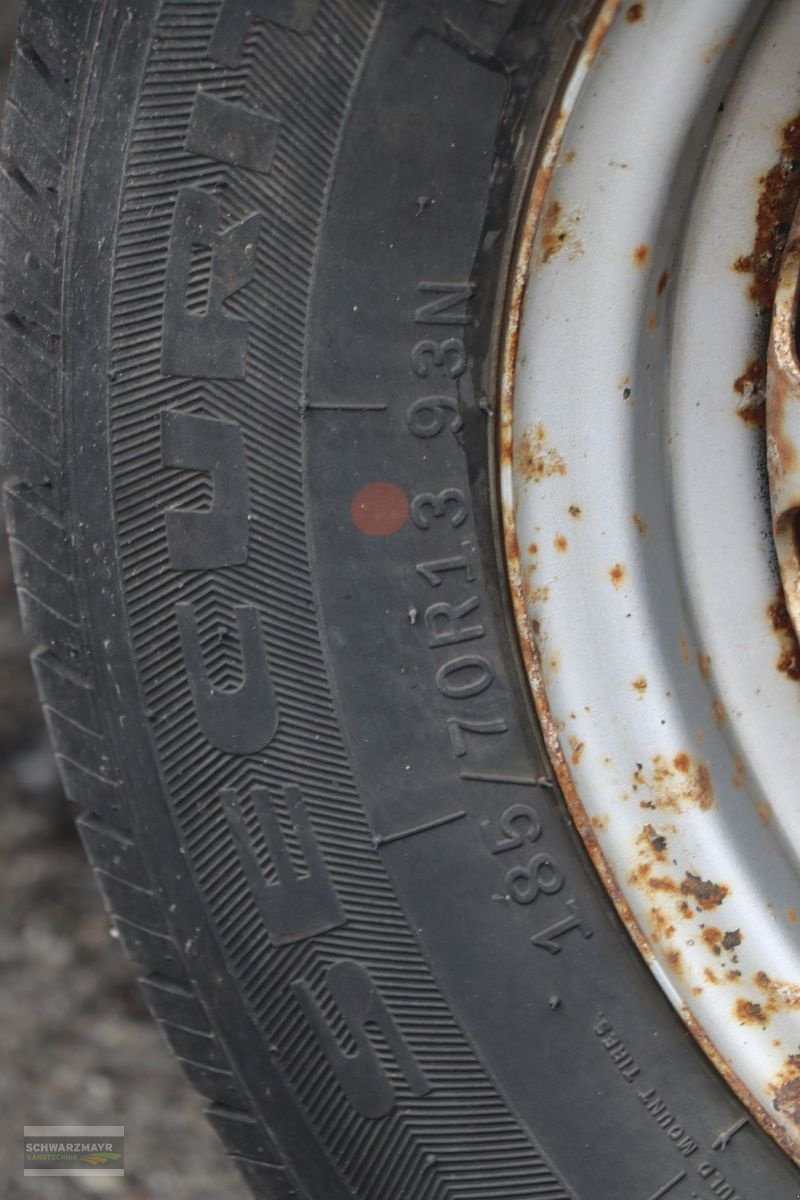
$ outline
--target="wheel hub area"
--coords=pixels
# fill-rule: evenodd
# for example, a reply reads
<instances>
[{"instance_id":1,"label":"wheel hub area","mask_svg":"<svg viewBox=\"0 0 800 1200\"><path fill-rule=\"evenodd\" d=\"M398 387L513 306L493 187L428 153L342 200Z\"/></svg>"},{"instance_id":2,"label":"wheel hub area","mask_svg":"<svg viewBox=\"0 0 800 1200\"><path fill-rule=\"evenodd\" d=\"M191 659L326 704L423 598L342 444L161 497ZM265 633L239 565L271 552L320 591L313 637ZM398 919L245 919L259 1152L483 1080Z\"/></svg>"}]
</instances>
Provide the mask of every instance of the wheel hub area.
<instances>
[{"instance_id":1,"label":"wheel hub area","mask_svg":"<svg viewBox=\"0 0 800 1200\"><path fill-rule=\"evenodd\" d=\"M503 399L502 493L509 569L520 636L550 754L577 825L623 918L670 999L742 1098L787 1151L800 1159L800 810L795 794L800 765L800 654L791 618L800 610L795 522L799 499L800 402L794 328L797 243L789 228L800 190L800 169L793 155L800 96L796 67L800 6L739 0L620 6L606 36L589 39L540 158L516 267ZM770 347L769 400L765 407L767 343ZM770 310L777 287L776 319L770 336Z\"/></svg>"}]
</instances>

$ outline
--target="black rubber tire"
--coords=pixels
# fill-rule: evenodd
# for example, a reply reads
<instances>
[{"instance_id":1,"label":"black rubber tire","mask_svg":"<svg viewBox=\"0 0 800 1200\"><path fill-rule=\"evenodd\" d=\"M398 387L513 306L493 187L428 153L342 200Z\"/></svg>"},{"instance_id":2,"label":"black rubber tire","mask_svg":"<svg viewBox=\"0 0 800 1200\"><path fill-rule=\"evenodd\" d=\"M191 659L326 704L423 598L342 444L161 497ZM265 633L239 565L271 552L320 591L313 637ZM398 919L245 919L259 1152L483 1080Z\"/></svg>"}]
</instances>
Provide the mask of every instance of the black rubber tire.
<instances>
[{"instance_id":1,"label":"black rubber tire","mask_svg":"<svg viewBox=\"0 0 800 1200\"><path fill-rule=\"evenodd\" d=\"M517 212L537 134L590 16L589 3L480 0L29 0L23 11L3 135L0 195L4 319L0 324L0 421L4 459L16 475L5 500L24 623L41 647L33 663L64 782L121 943L145 969L144 987L155 1016L257 1196L317 1200L759 1198L800 1197L797 1171L747 1115L673 1013L611 909L548 776L516 655L497 548L491 474L497 331Z\"/></svg>"}]
</instances>

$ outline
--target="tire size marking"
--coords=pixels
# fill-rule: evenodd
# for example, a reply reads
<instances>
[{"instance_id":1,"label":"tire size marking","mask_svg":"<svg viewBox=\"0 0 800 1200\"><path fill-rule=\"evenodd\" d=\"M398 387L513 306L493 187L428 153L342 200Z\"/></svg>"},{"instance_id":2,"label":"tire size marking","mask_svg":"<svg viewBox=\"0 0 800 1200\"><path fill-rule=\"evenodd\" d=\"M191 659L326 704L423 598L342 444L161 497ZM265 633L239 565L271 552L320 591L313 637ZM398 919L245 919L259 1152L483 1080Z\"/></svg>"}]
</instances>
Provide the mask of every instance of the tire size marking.
<instances>
[{"instance_id":1,"label":"tire size marking","mask_svg":"<svg viewBox=\"0 0 800 1200\"><path fill-rule=\"evenodd\" d=\"M486 711L484 703L497 675L489 656L478 651L486 632L481 616L481 594L475 583L478 576L476 547L470 538L461 539L441 558L420 560L414 568L432 589L445 589L448 598L423 605L421 627L428 650L451 652L434 669L434 683L441 696L459 706L459 711L445 718L452 754L457 761L475 757L488 744L486 738L496 738L510 731L504 712ZM432 336L415 341L410 352L411 371L416 378L431 383L431 390L411 401L405 413L408 432L423 443L457 436L464 426L456 386L469 365L464 339L453 333L446 337ZM540 897L560 897L567 881L564 870L555 855L537 846L526 858L504 869L503 894L507 900L537 912L544 907ZM417 286L424 300L414 310L414 325L465 327L472 323L470 304L476 290L471 282L421 282ZM410 503L410 519L422 537L445 527L460 532L470 521L469 501L463 490L455 485L415 494ZM488 820L480 823L485 844L492 856L529 847L541 837L544 828L534 807L516 804L503 810L496 831ZM551 921L529 938L533 946L553 956L562 952L564 938L574 931L587 940L593 933L571 896L549 913ZM460 778L536 785L539 781L462 770ZM463 710L462 706L476 699L482 703L479 711Z\"/></svg>"},{"instance_id":2,"label":"tire size marking","mask_svg":"<svg viewBox=\"0 0 800 1200\"><path fill-rule=\"evenodd\" d=\"M418 562L414 568L432 589L446 588L452 599L433 601L423 606L422 625L428 650L462 647L485 638L485 628L480 618L481 597L469 585L476 581L476 549L471 539L459 539L451 554ZM415 341L409 354L413 377L431 383L431 390L410 402L406 414L408 432L422 442L458 434L463 426L455 385L469 365L463 338L452 333L445 337L427 336ZM450 282L421 281L417 286L422 299L413 312L414 325L465 327L472 323L470 304L476 289L470 281ZM442 697L460 705L489 691L495 679L495 669L485 654L454 654L435 668L434 682ZM424 534L441 523L457 531L469 522L468 497L456 486L418 493L411 499L410 514L413 525ZM505 714L481 711L473 713L459 711L444 718L453 757L460 759L476 754L482 738L505 734L509 728Z\"/></svg>"},{"instance_id":3,"label":"tire size marking","mask_svg":"<svg viewBox=\"0 0 800 1200\"><path fill-rule=\"evenodd\" d=\"M565 874L557 856L537 846L546 828L537 809L530 802L511 804L504 809L495 821L481 820L479 825L485 846L492 856L504 855L509 852L522 850L524 857L513 865L504 869L502 892L494 894L522 906L533 905L541 896L553 896L561 892L566 882ZM562 951L561 937L574 930L579 931L585 940L592 936L592 930L580 915L575 899L569 898L563 903L567 911L565 915L530 937L531 943L554 956ZM536 849L532 854L530 848L535 845Z\"/></svg>"}]
</instances>

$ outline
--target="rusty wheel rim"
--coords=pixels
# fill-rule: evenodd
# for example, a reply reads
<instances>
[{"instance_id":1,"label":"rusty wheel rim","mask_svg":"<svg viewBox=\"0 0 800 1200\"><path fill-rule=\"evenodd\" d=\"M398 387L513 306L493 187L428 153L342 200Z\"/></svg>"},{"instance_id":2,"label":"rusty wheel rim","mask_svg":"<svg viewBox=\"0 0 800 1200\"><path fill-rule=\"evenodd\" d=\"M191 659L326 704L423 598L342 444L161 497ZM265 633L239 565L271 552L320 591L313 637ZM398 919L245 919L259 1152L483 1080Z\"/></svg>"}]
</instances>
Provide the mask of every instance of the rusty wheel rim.
<instances>
[{"instance_id":1,"label":"rusty wheel rim","mask_svg":"<svg viewBox=\"0 0 800 1200\"><path fill-rule=\"evenodd\" d=\"M520 642L549 753L576 824L626 925L673 1005L761 1124L800 1162L800 813L794 782L800 772L800 655L781 586L770 510L764 414L767 350L778 273L800 189L800 87L796 67L800 4L730 0L652 2L645 5L605 3L568 82L533 174L508 305L501 398L500 480L508 570Z\"/></svg>"}]
</instances>

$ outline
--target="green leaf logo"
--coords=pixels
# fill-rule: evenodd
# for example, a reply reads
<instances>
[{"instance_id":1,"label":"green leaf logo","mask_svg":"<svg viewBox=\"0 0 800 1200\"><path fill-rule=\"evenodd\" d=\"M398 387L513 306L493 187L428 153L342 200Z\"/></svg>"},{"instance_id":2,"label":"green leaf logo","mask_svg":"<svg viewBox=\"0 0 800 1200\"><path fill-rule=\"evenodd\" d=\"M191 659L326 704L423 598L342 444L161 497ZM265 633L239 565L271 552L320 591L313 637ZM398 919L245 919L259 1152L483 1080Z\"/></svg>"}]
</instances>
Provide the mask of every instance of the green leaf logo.
<instances>
[{"instance_id":1,"label":"green leaf logo","mask_svg":"<svg viewBox=\"0 0 800 1200\"><path fill-rule=\"evenodd\" d=\"M122 1155L112 1152L97 1152L84 1154L79 1156L79 1161L82 1161L94 1167L106 1165L110 1162L120 1159Z\"/></svg>"}]
</instances>

